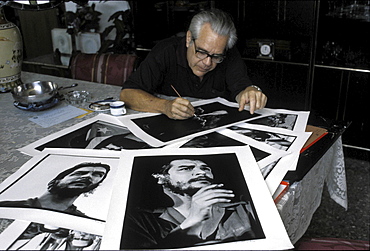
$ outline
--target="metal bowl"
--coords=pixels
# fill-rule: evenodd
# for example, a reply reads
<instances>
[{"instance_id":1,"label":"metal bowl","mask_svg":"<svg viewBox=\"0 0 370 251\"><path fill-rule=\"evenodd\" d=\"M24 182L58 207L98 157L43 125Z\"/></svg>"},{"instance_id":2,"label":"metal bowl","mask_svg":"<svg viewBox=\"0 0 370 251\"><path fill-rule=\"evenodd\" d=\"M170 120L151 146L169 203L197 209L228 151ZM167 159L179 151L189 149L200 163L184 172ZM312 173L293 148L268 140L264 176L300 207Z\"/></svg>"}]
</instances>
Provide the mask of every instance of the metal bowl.
<instances>
[{"instance_id":1,"label":"metal bowl","mask_svg":"<svg viewBox=\"0 0 370 251\"><path fill-rule=\"evenodd\" d=\"M57 84L49 81L34 81L36 82L22 84L13 88L12 94L15 101L21 103L21 104L40 103L42 104L45 103L52 98L58 93L58 88Z\"/></svg>"}]
</instances>

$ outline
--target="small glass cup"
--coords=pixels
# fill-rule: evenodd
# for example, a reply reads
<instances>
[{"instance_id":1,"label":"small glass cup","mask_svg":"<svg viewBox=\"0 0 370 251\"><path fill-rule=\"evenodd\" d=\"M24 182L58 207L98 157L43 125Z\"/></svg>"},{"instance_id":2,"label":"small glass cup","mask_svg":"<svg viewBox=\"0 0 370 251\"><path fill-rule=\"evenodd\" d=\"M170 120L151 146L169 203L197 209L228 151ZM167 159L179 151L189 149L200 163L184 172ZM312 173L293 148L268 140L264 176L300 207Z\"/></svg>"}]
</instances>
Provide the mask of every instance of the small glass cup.
<instances>
[{"instance_id":1,"label":"small glass cup","mask_svg":"<svg viewBox=\"0 0 370 251\"><path fill-rule=\"evenodd\" d=\"M86 91L71 91L66 94L65 95L66 100L71 104L81 104L81 103L90 101L91 97L90 93Z\"/></svg>"}]
</instances>

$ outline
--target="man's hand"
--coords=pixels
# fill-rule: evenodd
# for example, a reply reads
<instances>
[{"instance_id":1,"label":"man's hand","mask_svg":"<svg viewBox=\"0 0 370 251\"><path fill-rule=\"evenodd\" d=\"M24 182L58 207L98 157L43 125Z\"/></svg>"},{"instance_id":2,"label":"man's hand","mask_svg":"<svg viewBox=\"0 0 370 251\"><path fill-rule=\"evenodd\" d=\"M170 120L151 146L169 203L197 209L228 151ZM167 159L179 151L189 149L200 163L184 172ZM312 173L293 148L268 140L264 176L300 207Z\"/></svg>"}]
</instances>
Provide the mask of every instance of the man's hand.
<instances>
[{"instance_id":1,"label":"man's hand","mask_svg":"<svg viewBox=\"0 0 370 251\"><path fill-rule=\"evenodd\" d=\"M144 91L140 89L122 89L120 95L120 100L124 101L127 107L134 110L145 112L161 113L167 116L172 119L176 119L181 120L189 118L194 115L194 108L191 104L189 100L181 98L177 98L173 100L169 100L157 97Z\"/></svg>"},{"instance_id":2,"label":"man's hand","mask_svg":"<svg viewBox=\"0 0 370 251\"><path fill-rule=\"evenodd\" d=\"M245 105L249 104L250 108L250 113L253 114L255 110L261 109L264 108L267 102L267 98L266 95L256 89L255 87L249 86L238 94L236 97L236 101L237 101L239 105L239 109L237 110L241 111L244 109Z\"/></svg>"},{"instance_id":3,"label":"man's hand","mask_svg":"<svg viewBox=\"0 0 370 251\"><path fill-rule=\"evenodd\" d=\"M211 206L217 203L226 202L230 202L230 198L232 198L235 196L231 190L220 188L224 185L220 184L214 184L201 188L198 192L194 194L191 201L191 205L189 210L189 214L186 218L184 222L180 225L182 229L186 229L197 225L208 218Z\"/></svg>"},{"instance_id":4,"label":"man's hand","mask_svg":"<svg viewBox=\"0 0 370 251\"><path fill-rule=\"evenodd\" d=\"M164 114L168 116L169 118L174 119L183 120L192 117L194 114L194 108L191 104L189 100L181 98L176 98L176 99L168 101L165 106Z\"/></svg>"}]
</instances>

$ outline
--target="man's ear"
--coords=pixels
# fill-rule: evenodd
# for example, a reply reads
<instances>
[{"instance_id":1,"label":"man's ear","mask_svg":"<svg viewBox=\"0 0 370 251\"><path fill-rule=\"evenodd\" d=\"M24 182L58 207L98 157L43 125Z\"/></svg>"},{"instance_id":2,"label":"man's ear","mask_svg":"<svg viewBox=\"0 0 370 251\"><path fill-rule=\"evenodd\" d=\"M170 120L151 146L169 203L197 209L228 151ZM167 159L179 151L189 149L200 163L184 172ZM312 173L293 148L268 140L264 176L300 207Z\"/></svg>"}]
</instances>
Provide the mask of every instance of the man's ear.
<instances>
[{"instance_id":1,"label":"man's ear","mask_svg":"<svg viewBox=\"0 0 370 251\"><path fill-rule=\"evenodd\" d=\"M160 185L164 184L164 182L166 175L162 174L152 174L153 177L157 179L157 184L161 184Z\"/></svg>"},{"instance_id":2,"label":"man's ear","mask_svg":"<svg viewBox=\"0 0 370 251\"><path fill-rule=\"evenodd\" d=\"M190 31L188 30L186 34L186 47L189 47L191 43L192 39L192 35Z\"/></svg>"}]
</instances>

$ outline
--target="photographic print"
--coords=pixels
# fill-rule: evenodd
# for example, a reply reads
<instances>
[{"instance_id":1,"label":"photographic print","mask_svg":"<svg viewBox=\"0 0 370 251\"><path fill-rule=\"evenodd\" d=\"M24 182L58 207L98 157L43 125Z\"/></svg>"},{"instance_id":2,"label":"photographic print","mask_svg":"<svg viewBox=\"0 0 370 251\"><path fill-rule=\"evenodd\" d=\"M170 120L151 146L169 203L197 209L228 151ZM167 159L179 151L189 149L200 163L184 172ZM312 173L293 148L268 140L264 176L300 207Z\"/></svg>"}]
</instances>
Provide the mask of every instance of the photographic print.
<instances>
[{"instance_id":1,"label":"photographic print","mask_svg":"<svg viewBox=\"0 0 370 251\"><path fill-rule=\"evenodd\" d=\"M298 132L290 131L285 129L277 128L270 128L262 127L257 125L253 125L246 123L242 123L237 125L226 128L238 134L266 144L280 150L294 152L300 151L304 144L307 140L307 136L312 134L309 132Z\"/></svg>"},{"instance_id":2,"label":"photographic print","mask_svg":"<svg viewBox=\"0 0 370 251\"><path fill-rule=\"evenodd\" d=\"M16 220L0 235L0 249L3 250L99 250L101 243L102 237L103 236L70 229L62 228L40 223Z\"/></svg>"},{"instance_id":3,"label":"photographic print","mask_svg":"<svg viewBox=\"0 0 370 251\"><path fill-rule=\"evenodd\" d=\"M116 150L118 151L122 149L141 149L150 148L152 147L140 139L133 134L118 120L112 116L104 114L100 114L92 118L43 138L35 142L30 144L23 148L19 149L22 152L30 155L34 155L41 152L44 148L66 148L89 149L97 149Z\"/></svg>"},{"instance_id":4,"label":"photographic print","mask_svg":"<svg viewBox=\"0 0 370 251\"><path fill-rule=\"evenodd\" d=\"M275 148L260 142L251 139L247 137L237 137L240 136L229 132L231 131L226 129L223 129L207 134L202 135L189 140L186 140L182 142L172 144L171 147L188 148L220 147L239 146L244 146L249 145L254 156L257 162L260 167L264 167L269 164L281 158L281 157L289 154L289 152L281 150Z\"/></svg>"},{"instance_id":5,"label":"photographic print","mask_svg":"<svg viewBox=\"0 0 370 251\"><path fill-rule=\"evenodd\" d=\"M154 147L157 147L202 135L235 124L265 116L271 115L271 112L266 112L262 109L252 115L246 110L239 112L237 103L233 103L221 98L216 98L214 99L196 101L192 103L196 111L194 117L184 120L174 120L169 118L163 114L146 113L129 116L124 116L120 119L124 125L128 127L135 135Z\"/></svg>"},{"instance_id":6,"label":"photographic print","mask_svg":"<svg viewBox=\"0 0 370 251\"><path fill-rule=\"evenodd\" d=\"M104 235L108 237L103 239L102 248L111 249L170 249L174 248L199 249L239 249L242 244L244 249L287 248L292 247L279 215L257 165L249 146L242 147L214 148L201 148L196 150L188 148L167 148L165 154L158 149L135 151L122 151L122 167L119 171L118 177L123 179L115 183L111 207Z\"/></svg>"},{"instance_id":7,"label":"photographic print","mask_svg":"<svg viewBox=\"0 0 370 251\"><path fill-rule=\"evenodd\" d=\"M264 108L268 111L275 113L274 115L268 116L247 122L251 124L266 126L271 127L281 128L294 131L304 132L306 127L310 111L294 111L282 109L274 109Z\"/></svg>"},{"instance_id":8,"label":"photographic print","mask_svg":"<svg viewBox=\"0 0 370 251\"><path fill-rule=\"evenodd\" d=\"M243 123L227 128L229 135L234 135L234 137L246 137L263 144L265 144L279 150L285 151L289 154L264 166L261 166L261 171L272 194L275 192L281 181L289 170L295 170L299 153L305 143L312 133L308 132L299 132L291 131L287 129L268 127L246 123Z\"/></svg>"},{"instance_id":9,"label":"photographic print","mask_svg":"<svg viewBox=\"0 0 370 251\"><path fill-rule=\"evenodd\" d=\"M120 152L104 150L50 149L46 149L41 153L30 160L0 185L0 218L17 219L31 221L64 228L77 230L94 234L101 234L106 220L109 207L113 181L118 168Z\"/></svg>"}]
</instances>

